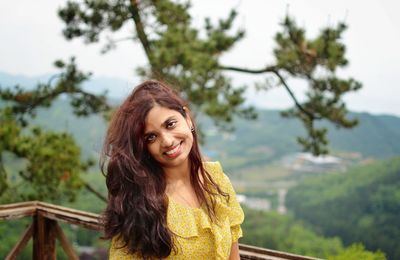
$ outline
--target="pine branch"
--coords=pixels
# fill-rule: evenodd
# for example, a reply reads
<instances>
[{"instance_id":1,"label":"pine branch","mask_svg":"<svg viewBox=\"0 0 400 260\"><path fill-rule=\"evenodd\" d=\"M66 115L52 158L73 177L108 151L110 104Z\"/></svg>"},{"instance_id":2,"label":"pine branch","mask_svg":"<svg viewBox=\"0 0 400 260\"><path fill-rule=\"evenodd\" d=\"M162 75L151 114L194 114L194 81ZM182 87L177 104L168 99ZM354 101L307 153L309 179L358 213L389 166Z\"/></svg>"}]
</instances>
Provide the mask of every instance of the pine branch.
<instances>
[{"instance_id":1,"label":"pine branch","mask_svg":"<svg viewBox=\"0 0 400 260\"><path fill-rule=\"evenodd\" d=\"M239 72L254 74L260 74L270 72L272 72L278 68L274 66L268 66L264 68L260 69L252 69L242 68L230 66L220 66L219 68L222 70L227 70Z\"/></svg>"},{"instance_id":2,"label":"pine branch","mask_svg":"<svg viewBox=\"0 0 400 260\"><path fill-rule=\"evenodd\" d=\"M298 101L293 92L290 88L285 80L280 73L276 70L275 70L271 72L273 73L277 76L284 87L291 97L294 102L296 107L302 112L310 118L310 120L321 119L323 118L321 117L316 115L306 110Z\"/></svg>"},{"instance_id":3,"label":"pine branch","mask_svg":"<svg viewBox=\"0 0 400 260\"><path fill-rule=\"evenodd\" d=\"M302 112L306 115L312 120L317 119L321 119L323 118L319 117L308 111L303 107L297 99L295 95L283 77L279 72L277 67L275 66L268 66L262 69L252 69L242 68L230 66L220 66L219 68L222 70L227 70L246 73L254 74L271 73L272 73L278 77L281 83L290 96L294 102L296 107Z\"/></svg>"},{"instance_id":4,"label":"pine branch","mask_svg":"<svg viewBox=\"0 0 400 260\"><path fill-rule=\"evenodd\" d=\"M47 100L53 100L59 96L60 95L65 93L72 94L80 94L85 97L95 101L99 103L103 103L103 101L97 96L93 94L80 89L64 88L58 88L49 93L45 95L40 96L35 99L30 100L30 102L18 102L17 100L13 100L17 102L18 113L25 114L25 113L29 113L38 106L40 106ZM112 108L108 103L104 103L104 110L108 110Z\"/></svg>"},{"instance_id":5,"label":"pine branch","mask_svg":"<svg viewBox=\"0 0 400 260\"><path fill-rule=\"evenodd\" d=\"M84 183L84 187L90 192L94 194L96 196L101 200L107 203L108 199L103 195L95 189L89 184L88 183Z\"/></svg>"},{"instance_id":6,"label":"pine branch","mask_svg":"<svg viewBox=\"0 0 400 260\"><path fill-rule=\"evenodd\" d=\"M154 64L152 56L152 53L150 41L149 41L144 29L144 25L141 18L139 11L138 2L138 0L131 0L131 13L135 24L137 35L143 47L149 62L152 68L154 68L153 64Z\"/></svg>"}]
</instances>

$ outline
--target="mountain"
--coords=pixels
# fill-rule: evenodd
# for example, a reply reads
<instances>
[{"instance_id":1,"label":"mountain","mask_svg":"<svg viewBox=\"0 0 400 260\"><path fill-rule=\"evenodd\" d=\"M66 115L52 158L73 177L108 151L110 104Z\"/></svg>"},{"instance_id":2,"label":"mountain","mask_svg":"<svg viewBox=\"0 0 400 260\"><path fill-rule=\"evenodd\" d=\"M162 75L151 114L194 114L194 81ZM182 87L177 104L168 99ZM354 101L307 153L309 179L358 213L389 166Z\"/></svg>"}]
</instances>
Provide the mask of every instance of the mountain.
<instances>
[{"instance_id":1,"label":"mountain","mask_svg":"<svg viewBox=\"0 0 400 260\"><path fill-rule=\"evenodd\" d=\"M305 134L301 125L297 120L281 118L279 111L267 110L258 110L258 119L253 121L238 119L234 121L234 132L223 132L214 126L209 118L198 117L198 123L204 131L206 138L203 147L204 153L213 160L221 160L228 170L237 170L244 167L266 164L279 159L288 154L300 151L300 147L296 142L296 136ZM333 126L327 124L331 149L335 154L346 153L345 154L357 153L362 157L370 157L380 159L400 155L400 118L393 116L377 116L365 113L352 113L351 116L357 117L360 121L360 125L354 129L350 130L337 129ZM87 118L76 118L73 114L67 100L59 98L50 109L40 109L35 122L49 129L71 132L81 146L84 155L96 157L100 151L107 123L100 116L91 116Z\"/></svg>"},{"instance_id":2,"label":"mountain","mask_svg":"<svg viewBox=\"0 0 400 260\"><path fill-rule=\"evenodd\" d=\"M197 119L199 126L204 130L205 136L203 151L211 160L220 160L224 165L227 171L234 173L240 170L264 165L280 159L285 155L300 151L301 147L296 143L296 136L303 136L305 132L301 124L296 120L282 118L277 110L264 110L258 109L258 119L254 121L248 121L241 119L236 119L233 124L235 130L231 132L225 132L215 127L210 119L199 115ZM380 159L400 155L400 117L385 115L373 115L366 113L351 113L349 117L357 117L361 123L356 128L348 130L336 129L333 125L326 123L321 124L329 129L330 151L336 155L366 158L370 157ZM99 116L92 116L88 118L77 118L73 116L67 100L59 99L49 110L41 109L35 121L40 124L50 129L66 131L72 133L81 147L85 156L97 157L101 148L106 126L105 122ZM108 78L94 78L83 86L89 91L96 93L102 93L105 89L109 89L109 96L114 98L112 103L117 103L129 93L131 84L125 81ZM12 86L20 81L21 86L33 87L38 81L48 81L48 75L37 77L26 77L4 73L0 73L0 87Z\"/></svg>"},{"instance_id":3,"label":"mountain","mask_svg":"<svg viewBox=\"0 0 400 260\"><path fill-rule=\"evenodd\" d=\"M31 77L23 75L15 75L7 73L1 72L0 70L0 85L2 88L7 87L11 87L16 85L20 85L22 87L27 88L29 89L34 87L37 83L41 82L45 82L49 79L50 75L45 75L33 77Z\"/></svg>"},{"instance_id":4,"label":"mountain","mask_svg":"<svg viewBox=\"0 0 400 260\"><path fill-rule=\"evenodd\" d=\"M107 95L112 98L121 98L127 95L135 84L127 80L123 80L115 78L109 77L92 77L83 84L83 88L87 91L97 94L101 94L107 91ZM46 83L50 79L53 74L46 74L32 77L23 75L16 75L5 73L0 71L0 88L12 87L18 85L24 88L30 89L36 86L39 82Z\"/></svg>"},{"instance_id":5,"label":"mountain","mask_svg":"<svg viewBox=\"0 0 400 260\"><path fill-rule=\"evenodd\" d=\"M302 126L297 120L281 118L279 111L267 110L258 110L259 118L255 121L246 121L240 119L234 122L236 130L230 134L221 134L214 128L208 124L206 124L208 131L207 140L205 148L218 153L216 157L221 158L229 165L234 165L236 169L244 166L262 164L266 161L273 161L278 159L287 154L297 152L301 149L296 140L296 136L301 136L305 134ZM353 156L370 157L380 159L400 155L400 118L395 116L377 116L366 113L351 113L350 117L354 117L358 118L360 122L359 126L349 130L345 129L338 129L333 125L325 123L321 125L328 128L328 136L330 143L329 147L331 152L335 154L342 154L342 156Z\"/></svg>"}]
</instances>

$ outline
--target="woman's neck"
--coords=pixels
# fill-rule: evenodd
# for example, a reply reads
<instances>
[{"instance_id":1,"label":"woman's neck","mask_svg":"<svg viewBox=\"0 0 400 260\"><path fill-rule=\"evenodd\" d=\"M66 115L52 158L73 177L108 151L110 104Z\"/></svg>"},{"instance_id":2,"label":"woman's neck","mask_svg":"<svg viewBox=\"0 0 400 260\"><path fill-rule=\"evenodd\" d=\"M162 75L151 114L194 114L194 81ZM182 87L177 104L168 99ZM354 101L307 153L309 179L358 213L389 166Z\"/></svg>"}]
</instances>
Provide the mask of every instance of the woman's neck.
<instances>
[{"instance_id":1,"label":"woman's neck","mask_svg":"<svg viewBox=\"0 0 400 260\"><path fill-rule=\"evenodd\" d=\"M167 184L167 186L170 185L186 185L190 184L190 165L189 160L186 160L185 162L177 166L171 167L165 167L163 168Z\"/></svg>"},{"instance_id":2,"label":"woman's neck","mask_svg":"<svg viewBox=\"0 0 400 260\"><path fill-rule=\"evenodd\" d=\"M195 190L191 183L191 177L190 164L189 162L185 165L181 165L178 167L164 169L164 173L166 177L166 188L165 193L172 199L180 204L188 206L194 208L199 208L201 205Z\"/></svg>"}]
</instances>

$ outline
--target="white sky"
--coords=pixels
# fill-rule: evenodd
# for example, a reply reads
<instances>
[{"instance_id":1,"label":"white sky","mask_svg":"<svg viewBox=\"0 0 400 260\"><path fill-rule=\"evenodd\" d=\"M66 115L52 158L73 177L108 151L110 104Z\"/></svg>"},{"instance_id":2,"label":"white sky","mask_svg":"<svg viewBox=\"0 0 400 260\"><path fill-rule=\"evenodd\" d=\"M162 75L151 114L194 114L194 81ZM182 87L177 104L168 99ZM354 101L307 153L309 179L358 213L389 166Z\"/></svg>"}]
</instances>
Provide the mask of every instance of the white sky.
<instances>
[{"instance_id":1,"label":"white sky","mask_svg":"<svg viewBox=\"0 0 400 260\"><path fill-rule=\"evenodd\" d=\"M239 14L235 26L246 29L246 37L227 55L222 58L223 64L252 68L260 68L273 62L272 50L274 45L273 36L280 29L279 24L288 9L290 14L295 17L297 23L305 27L309 36L314 36L323 26L334 25L339 21L345 20L349 27L344 36L344 42L347 47L347 54L350 64L346 69L340 72L341 75L353 77L363 83L363 89L355 94L347 95L345 100L351 110L400 115L400 91L399 87L400 73L400 18L400 2L395 0L367 0L363 1L349 0L322 1L318 0L241 0L193 0L192 12L195 25L201 25L204 17L226 17L231 7L237 7ZM63 26L56 13L58 7L65 5L66 0L20 0L18 1L0 1L0 71L12 74L35 76L54 72L53 61L59 58L66 59L71 56L76 56L79 67L85 71L93 72L95 76L103 76L127 80L134 85L140 82L134 75L135 66L147 63L140 45L129 42L120 43L117 49L104 55L100 54L101 45L84 45L82 40L66 41L61 34ZM283 90L276 89L263 94L248 93L252 104L269 108L286 108L293 103ZM234 73L230 73L237 85L250 83L262 80L265 76L257 77ZM304 87L300 82L290 82L300 97ZM133 27L131 23L120 36L128 36Z\"/></svg>"}]
</instances>

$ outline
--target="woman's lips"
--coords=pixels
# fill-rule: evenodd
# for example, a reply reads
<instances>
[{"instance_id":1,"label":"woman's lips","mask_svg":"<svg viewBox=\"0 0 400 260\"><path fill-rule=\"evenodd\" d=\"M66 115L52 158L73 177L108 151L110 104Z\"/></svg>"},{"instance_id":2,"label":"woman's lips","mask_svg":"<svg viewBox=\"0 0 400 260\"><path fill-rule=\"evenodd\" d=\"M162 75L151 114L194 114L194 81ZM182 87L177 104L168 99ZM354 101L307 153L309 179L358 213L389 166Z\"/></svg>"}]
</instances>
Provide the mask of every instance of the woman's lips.
<instances>
[{"instance_id":1,"label":"woman's lips","mask_svg":"<svg viewBox=\"0 0 400 260\"><path fill-rule=\"evenodd\" d=\"M178 156L179 156L179 155L181 151L181 144L183 143L180 143L177 145L172 149L163 153L169 158L174 158Z\"/></svg>"}]
</instances>

